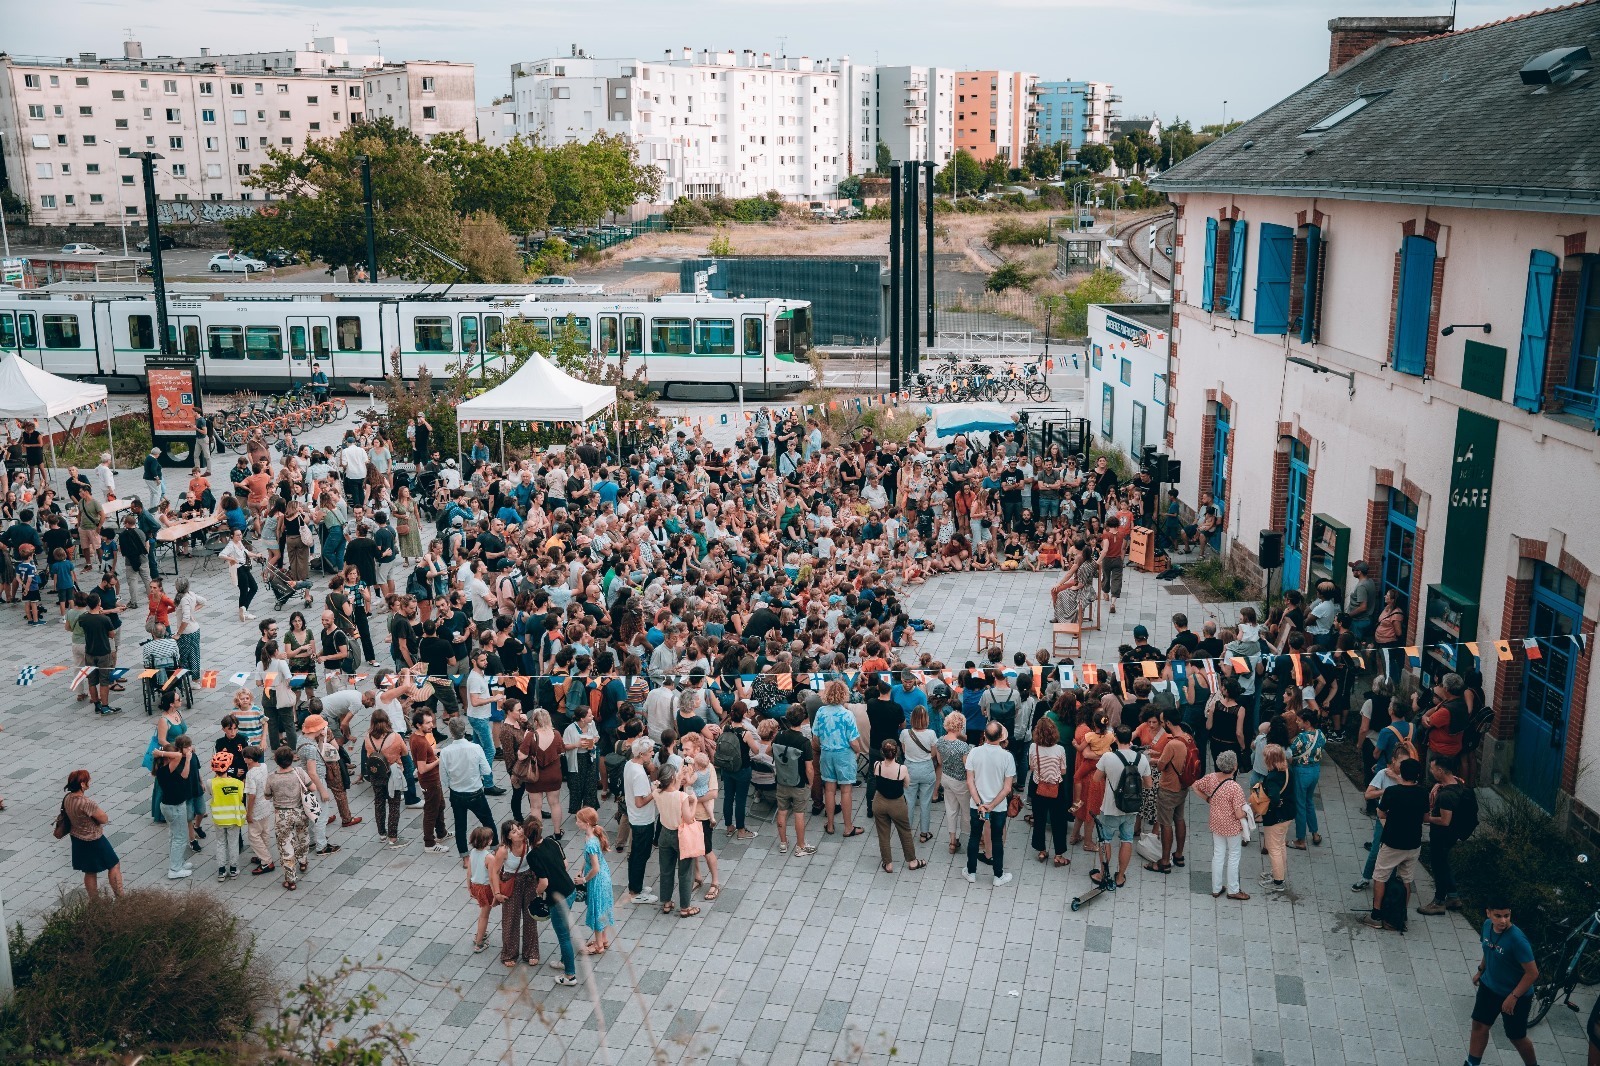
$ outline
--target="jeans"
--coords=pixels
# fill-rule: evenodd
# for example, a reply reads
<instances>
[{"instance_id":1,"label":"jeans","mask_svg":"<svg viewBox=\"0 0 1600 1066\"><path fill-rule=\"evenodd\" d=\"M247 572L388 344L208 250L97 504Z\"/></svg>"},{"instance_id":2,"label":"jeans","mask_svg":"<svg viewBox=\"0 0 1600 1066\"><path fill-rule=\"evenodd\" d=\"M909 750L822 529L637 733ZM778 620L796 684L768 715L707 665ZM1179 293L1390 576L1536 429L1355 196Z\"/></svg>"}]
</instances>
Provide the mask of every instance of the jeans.
<instances>
[{"instance_id":1,"label":"jeans","mask_svg":"<svg viewBox=\"0 0 1600 1066\"><path fill-rule=\"evenodd\" d=\"M723 824L741 830L745 829L746 809L752 774L751 768L747 767L740 770L723 773Z\"/></svg>"},{"instance_id":2,"label":"jeans","mask_svg":"<svg viewBox=\"0 0 1600 1066\"><path fill-rule=\"evenodd\" d=\"M1212 894L1221 893L1225 888L1228 893L1236 893L1240 892L1239 879L1239 870L1242 845L1242 835L1229 836L1213 835Z\"/></svg>"},{"instance_id":3,"label":"jeans","mask_svg":"<svg viewBox=\"0 0 1600 1066\"><path fill-rule=\"evenodd\" d=\"M248 565L241 565L236 568L236 575L238 591L238 604L241 609L247 610L259 590L258 584Z\"/></svg>"},{"instance_id":4,"label":"jeans","mask_svg":"<svg viewBox=\"0 0 1600 1066\"><path fill-rule=\"evenodd\" d=\"M466 793L450 790L449 799L454 819L454 835L459 855L465 857L468 853L467 815L470 811L477 817L480 824L490 828L495 833L494 842L498 847L498 835L485 794L481 791Z\"/></svg>"},{"instance_id":5,"label":"jeans","mask_svg":"<svg viewBox=\"0 0 1600 1066\"><path fill-rule=\"evenodd\" d=\"M1004 840L1004 831L1007 815L1003 809L988 812L987 819L990 829L990 836L993 871L996 878L1003 876ZM977 869L985 817L978 809L969 806L969 835L966 853L968 873L975 874Z\"/></svg>"},{"instance_id":6,"label":"jeans","mask_svg":"<svg viewBox=\"0 0 1600 1066\"><path fill-rule=\"evenodd\" d=\"M696 860L691 858L679 858L679 848L678 831L662 827L658 842L661 887L659 895L662 902L671 902L675 885L678 891L680 908L687 909L691 904L691 893ZM698 823L691 823L698 832Z\"/></svg>"},{"instance_id":7,"label":"jeans","mask_svg":"<svg viewBox=\"0 0 1600 1066\"><path fill-rule=\"evenodd\" d=\"M929 833L931 814L931 803L936 784L936 776L931 758L918 762L907 762L909 780L905 798L908 803L911 825L919 833Z\"/></svg>"},{"instance_id":8,"label":"jeans","mask_svg":"<svg viewBox=\"0 0 1600 1066\"><path fill-rule=\"evenodd\" d=\"M1315 807L1315 792L1320 778L1321 764L1307 766L1297 765L1292 766L1291 782L1295 799L1295 840L1305 841L1308 827L1312 834L1320 832Z\"/></svg>"},{"instance_id":9,"label":"jeans","mask_svg":"<svg viewBox=\"0 0 1600 1066\"><path fill-rule=\"evenodd\" d=\"M161 811L169 829L169 873L181 873L186 867L185 859L188 846L188 812L186 803L172 804L161 803Z\"/></svg>"},{"instance_id":10,"label":"jeans","mask_svg":"<svg viewBox=\"0 0 1600 1066\"><path fill-rule=\"evenodd\" d=\"M415 770L415 763L411 755L407 752L403 757L402 763L405 776L404 802L408 806L414 806L421 801L417 790L417 782Z\"/></svg>"},{"instance_id":11,"label":"jeans","mask_svg":"<svg viewBox=\"0 0 1600 1066\"><path fill-rule=\"evenodd\" d=\"M145 480L147 507L154 508L165 498L166 492L164 478L153 480Z\"/></svg>"},{"instance_id":12,"label":"jeans","mask_svg":"<svg viewBox=\"0 0 1600 1066\"><path fill-rule=\"evenodd\" d=\"M576 962L571 933L571 913L565 896L551 891L548 895L550 907L550 924L558 942L558 946L565 973L570 976L576 974Z\"/></svg>"},{"instance_id":13,"label":"jeans","mask_svg":"<svg viewBox=\"0 0 1600 1066\"><path fill-rule=\"evenodd\" d=\"M431 782L425 780L420 783L423 801L422 824L425 848L431 848L443 840L446 834L444 816L445 802L440 781L436 777Z\"/></svg>"},{"instance_id":14,"label":"jeans","mask_svg":"<svg viewBox=\"0 0 1600 1066\"><path fill-rule=\"evenodd\" d=\"M1430 851L1432 862L1432 871L1435 883L1433 902L1439 903L1456 896L1456 883L1451 862L1453 849L1457 841L1453 833L1448 831L1440 832L1440 827L1435 827L1430 836Z\"/></svg>"},{"instance_id":15,"label":"jeans","mask_svg":"<svg viewBox=\"0 0 1600 1066\"><path fill-rule=\"evenodd\" d=\"M1380 846L1383 823L1374 817L1371 843L1362 871L1362 880L1370 881L1373 876Z\"/></svg>"},{"instance_id":16,"label":"jeans","mask_svg":"<svg viewBox=\"0 0 1600 1066\"><path fill-rule=\"evenodd\" d=\"M346 544L342 527L336 526L327 531L322 542L322 553L324 569L328 574L342 572Z\"/></svg>"},{"instance_id":17,"label":"jeans","mask_svg":"<svg viewBox=\"0 0 1600 1066\"><path fill-rule=\"evenodd\" d=\"M492 721L488 718L477 718L469 716L468 721L472 729L476 741L482 749L491 768L490 773L482 776L482 784L485 789L494 787L494 782L492 769L496 755L496 751L492 734Z\"/></svg>"},{"instance_id":18,"label":"jeans","mask_svg":"<svg viewBox=\"0 0 1600 1066\"><path fill-rule=\"evenodd\" d=\"M628 891L635 895L643 892L648 864L655 842L658 824L653 822L645 825L631 824L631 844L628 860Z\"/></svg>"},{"instance_id":19,"label":"jeans","mask_svg":"<svg viewBox=\"0 0 1600 1066\"><path fill-rule=\"evenodd\" d=\"M216 847L219 868L225 867L236 868L242 849L243 826L214 826L213 831L216 835Z\"/></svg>"}]
</instances>

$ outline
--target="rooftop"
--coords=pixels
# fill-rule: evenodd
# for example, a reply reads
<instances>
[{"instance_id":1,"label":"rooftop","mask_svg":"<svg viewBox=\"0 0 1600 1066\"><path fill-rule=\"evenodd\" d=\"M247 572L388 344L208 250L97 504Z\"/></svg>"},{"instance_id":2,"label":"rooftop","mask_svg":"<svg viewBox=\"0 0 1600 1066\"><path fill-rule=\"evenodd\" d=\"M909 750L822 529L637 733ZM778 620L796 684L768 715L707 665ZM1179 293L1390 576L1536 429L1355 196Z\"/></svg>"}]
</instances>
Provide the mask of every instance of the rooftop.
<instances>
[{"instance_id":1,"label":"rooftop","mask_svg":"<svg viewBox=\"0 0 1600 1066\"><path fill-rule=\"evenodd\" d=\"M1523 67L1553 51L1579 47L1600 56L1600 0L1525 14L1479 27L1407 40L1386 40L1334 72L1326 74L1153 180L1153 187L1168 192L1210 190L1584 213L1600 208L1600 140L1593 133L1600 116L1600 74L1589 69L1598 64L1575 52L1571 79L1550 84L1524 80Z\"/></svg>"}]
</instances>

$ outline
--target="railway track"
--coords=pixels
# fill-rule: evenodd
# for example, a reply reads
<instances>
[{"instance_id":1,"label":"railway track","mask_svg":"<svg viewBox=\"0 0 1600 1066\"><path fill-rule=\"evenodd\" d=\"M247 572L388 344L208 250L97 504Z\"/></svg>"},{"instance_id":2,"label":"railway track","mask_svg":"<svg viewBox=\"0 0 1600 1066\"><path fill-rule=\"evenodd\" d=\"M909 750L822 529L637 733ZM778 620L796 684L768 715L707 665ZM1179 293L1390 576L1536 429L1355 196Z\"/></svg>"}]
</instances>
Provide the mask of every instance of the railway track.
<instances>
[{"instance_id":1,"label":"railway track","mask_svg":"<svg viewBox=\"0 0 1600 1066\"><path fill-rule=\"evenodd\" d=\"M1142 268L1157 281L1170 286L1172 275L1171 259L1164 253L1166 248L1173 246L1175 217L1170 211L1146 215L1118 224L1111 229L1110 234L1124 242L1113 251L1123 263L1135 269ZM1156 245L1154 249L1149 248L1148 231L1151 225L1157 226Z\"/></svg>"}]
</instances>

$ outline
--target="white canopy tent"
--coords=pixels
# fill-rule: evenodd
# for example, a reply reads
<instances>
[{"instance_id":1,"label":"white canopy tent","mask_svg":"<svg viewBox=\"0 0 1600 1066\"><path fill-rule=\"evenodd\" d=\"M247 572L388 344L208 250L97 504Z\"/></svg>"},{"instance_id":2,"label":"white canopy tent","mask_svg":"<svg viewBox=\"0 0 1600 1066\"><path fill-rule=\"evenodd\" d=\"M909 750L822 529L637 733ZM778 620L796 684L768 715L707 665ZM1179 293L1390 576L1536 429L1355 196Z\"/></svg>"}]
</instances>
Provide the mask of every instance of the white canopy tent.
<instances>
[{"instance_id":1,"label":"white canopy tent","mask_svg":"<svg viewBox=\"0 0 1600 1066\"><path fill-rule=\"evenodd\" d=\"M48 421L107 402L108 390L102 385L76 381L52 374L12 353L0 362L0 418ZM108 450L114 451L112 437L111 412L107 409ZM51 463L56 465L51 433Z\"/></svg>"},{"instance_id":2,"label":"white canopy tent","mask_svg":"<svg viewBox=\"0 0 1600 1066\"><path fill-rule=\"evenodd\" d=\"M460 460L460 425L464 422L581 422L617 404L616 387L589 383L571 376L538 353L532 353L512 376L497 386L462 403L455 412L458 429L458 464ZM504 459L503 429L501 435L502 463Z\"/></svg>"}]
</instances>

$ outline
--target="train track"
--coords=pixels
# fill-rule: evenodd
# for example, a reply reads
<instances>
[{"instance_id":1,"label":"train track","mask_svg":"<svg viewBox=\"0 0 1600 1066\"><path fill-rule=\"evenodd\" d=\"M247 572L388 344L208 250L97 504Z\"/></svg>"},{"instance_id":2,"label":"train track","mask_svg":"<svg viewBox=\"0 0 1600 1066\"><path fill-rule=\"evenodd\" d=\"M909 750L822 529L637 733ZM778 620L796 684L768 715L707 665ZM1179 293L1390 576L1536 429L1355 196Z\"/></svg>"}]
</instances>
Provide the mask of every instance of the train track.
<instances>
[{"instance_id":1,"label":"train track","mask_svg":"<svg viewBox=\"0 0 1600 1066\"><path fill-rule=\"evenodd\" d=\"M1171 285L1172 271L1171 259L1165 254L1165 249L1174 245L1174 215L1169 211L1146 215L1115 225L1109 233L1124 242L1113 250L1123 263L1135 269L1143 269L1156 280L1167 285ZM1153 250L1149 247L1148 230L1151 225L1157 226L1156 245Z\"/></svg>"}]
</instances>

